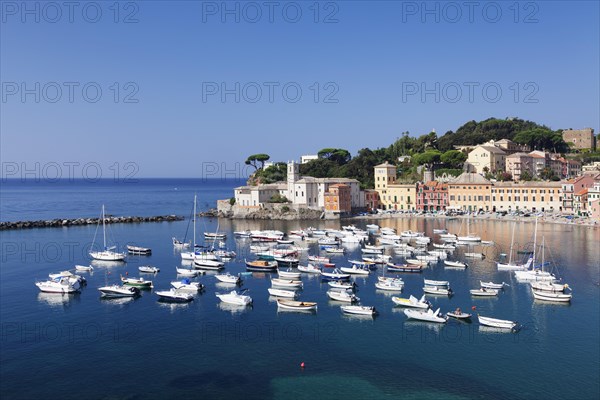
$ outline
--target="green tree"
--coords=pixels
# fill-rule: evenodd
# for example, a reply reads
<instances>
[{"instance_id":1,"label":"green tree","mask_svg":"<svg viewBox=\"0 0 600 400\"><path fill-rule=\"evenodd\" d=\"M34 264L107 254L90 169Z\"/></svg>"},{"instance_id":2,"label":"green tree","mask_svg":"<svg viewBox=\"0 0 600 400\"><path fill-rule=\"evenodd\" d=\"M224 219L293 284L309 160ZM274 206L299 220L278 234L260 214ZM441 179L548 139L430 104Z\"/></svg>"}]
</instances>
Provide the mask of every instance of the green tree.
<instances>
[{"instance_id":1,"label":"green tree","mask_svg":"<svg viewBox=\"0 0 600 400\"><path fill-rule=\"evenodd\" d=\"M256 171L257 170L259 169L259 162L260 164L260 169L264 168L264 163L270 159L270 156L267 154L253 154L255 155L250 155L245 162L246 165L250 165L254 167Z\"/></svg>"},{"instance_id":2,"label":"green tree","mask_svg":"<svg viewBox=\"0 0 600 400\"><path fill-rule=\"evenodd\" d=\"M461 168L467 158L466 154L458 150L448 150L442 154L440 158L441 162L445 164L451 168Z\"/></svg>"},{"instance_id":3,"label":"green tree","mask_svg":"<svg viewBox=\"0 0 600 400\"><path fill-rule=\"evenodd\" d=\"M318 157L327 159L336 163L339 165L343 165L350 161L351 157L350 152L344 149L332 148L324 148L318 152Z\"/></svg>"},{"instance_id":4,"label":"green tree","mask_svg":"<svg viewBox=\"0 0 600 400\"><path fill-rule=\"evenodd\" d=\"M437 150L429 150L419 154L415 154L412 158L413 163L417 165L427 165L425 166L430 167L435 163L439 162L441 158L442 153Z\"/></svg>"}]
</instances>

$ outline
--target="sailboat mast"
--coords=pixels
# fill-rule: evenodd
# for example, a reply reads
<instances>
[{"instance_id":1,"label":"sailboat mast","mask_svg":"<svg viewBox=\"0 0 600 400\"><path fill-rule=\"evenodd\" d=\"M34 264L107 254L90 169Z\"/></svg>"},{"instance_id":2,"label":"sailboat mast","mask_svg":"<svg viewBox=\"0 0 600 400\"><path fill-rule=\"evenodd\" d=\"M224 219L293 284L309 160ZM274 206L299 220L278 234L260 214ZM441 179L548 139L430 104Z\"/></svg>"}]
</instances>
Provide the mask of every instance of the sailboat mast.
<instances>
[{"instance_id":1,"label":"sailboat mast","mask_svg":"<svg viewBox=\"0 0 600 400\"><path fill-rule=\"evenodd\" d=\"M195 253L196 241L196 208L197 196L195 193L194 202L193 221L193 246L192 253Z\"/></svg>"},{"instance_id":2,"label":"sailboat mast","mask_svg":"<svg viewBox=\"0 0 600 400\"><path fill-rule=\"evenodd\" d=\"M103 232L103 239L104 249L105 251L107 247L106 242L106 238L105 219L105 207L103 203L102 208L102 214Z\"/></svg>"},{"instance_id":3,"label":"sailboat mast","mask_svg":"<svg viewBox=\"0 0 600 400\"><path fill-rule=\"evenodd\" d=\"M538 219L536 216L535 223L534 238L533 255L532 270L535 269L536 252L537 238L537 229Z\"/></svg>"},{"instance_id":4,"label":"sailboat mast","mask_svg":"<svg viewBox=\"0 0 600 400\"><path fill-rule=\"evenodd\" d=\"M510 250L509 255L509 265L512 265L512 256L513 252L514 236L516 223L517 222L513 223L513 227L512 234Z\"/></svg>"}]
</instances>

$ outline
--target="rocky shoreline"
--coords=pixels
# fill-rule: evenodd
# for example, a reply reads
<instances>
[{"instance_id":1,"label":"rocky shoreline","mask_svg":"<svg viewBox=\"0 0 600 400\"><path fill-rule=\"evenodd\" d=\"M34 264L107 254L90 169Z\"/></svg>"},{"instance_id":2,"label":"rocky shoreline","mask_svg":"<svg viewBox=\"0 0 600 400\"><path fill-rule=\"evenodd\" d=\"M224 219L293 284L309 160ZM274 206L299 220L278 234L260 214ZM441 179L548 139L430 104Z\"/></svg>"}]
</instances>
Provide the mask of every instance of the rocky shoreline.
<instances>
[{"instance_id":1,"label":"rocky shoreline","mask_svg":"<svg viewBox=\"0 0 600 400\"><path fill-rule=\"evenodd\" d=\"M76 226L91 225L97 224L102 219L98 218L79 218L75 219L57 219L49 220L27 221L0 222L0 230L32 229L33 228L50 228ZM105 224L131 223L164 222L171 222L184 220L184 217L175 215L166 215L164 216L156 216L144 217L134 216L120 217L110 216L105 218Z\"/></svg>"}]
</instances>

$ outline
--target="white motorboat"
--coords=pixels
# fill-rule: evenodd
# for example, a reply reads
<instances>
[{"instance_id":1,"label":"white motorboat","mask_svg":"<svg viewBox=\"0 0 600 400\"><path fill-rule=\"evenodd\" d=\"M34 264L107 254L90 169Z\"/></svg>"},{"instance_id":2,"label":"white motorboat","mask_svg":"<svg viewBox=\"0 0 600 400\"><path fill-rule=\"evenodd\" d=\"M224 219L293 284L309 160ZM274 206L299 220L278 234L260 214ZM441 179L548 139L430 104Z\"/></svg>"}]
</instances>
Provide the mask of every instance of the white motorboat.
<instances>
[{"instance_id":1,"label":"white motorboat","mask_svg":"<svg viewBox=\"0 0 600 400\"><path fill-rule=\"evenodd\" d=\"M486 282L480 281L480 284L481 288L491 289L495 289L500 290L504 288L504 286L510 286L504 282L500 283Z\"/></svg>"},{"instance_id":2,"label":"white motorboat","mask_svg":"<svg viewBox=\"0 0 600 400\"><path fill-rule=\"evenodd\" d=\"M151 255L152 251L151 248L142 247L138 246L128 245L126 247L129 254L136 255Z\"/></svg>"},{"instance_id":3,"label":"white motorboat","mask_svg":"<svg viewBox=\"0 0 600 400\"><path fill-rule=\"evenodd\" d=\"M234 231L234 236L240 238L247 238L251 237L252 234L251 231Z\"/></svg>"},{"instance_id":4,"label":"white motorboat","mask_svg":"<svg viewBox=\"0 0 600 400\"><path fill-rule=\"evenodd\" d=\"M407 309L403 311L408 318L422 321L440 323L446 323L449 317L443 316L440 312L439 308L434 311L431 309L427 309L426 311Z\"/></svg>"},{"instance_id":5,"label":"white motorboat","mask_svg":"<svg viewBox=\"0 0 600 400\"><path fill-rule=\"evenodd\" d=\"M405 307L418 308L423 309L427 309L431 306L431 302L427 301L425 295L418 299L411 295L408 299L404 298L396 297L392 297L392 301L397 305Z\"/></svg>"},{"instance_id":6,"label":"white motorboat","mask_svg":"<svg viewBox=\"0 0 600 400\"><path fill-rule=\"evenodd\" d=\"M295 298L298 294L296 291L280 289L276 288L268 288L268 291L271 296L278 297L291 298Z\"/></svg>"},{"instance_id":7,"label":"white motorboat","mask_svg":"<svg viewBox=\"0 0 600 400\"><path fill-rule=\"evenodd\" d=\"M290 280L286 279L272 278L271 283L273 287L278 287L297 288L301 288L303 285L301 280Z\"/></svg>"},{"instance_id":8,"label":"white motorboat","mask_svg":"<svg viewBox=\"0 0 600 400\"><path fill-rule=\"evenodd\" d=\"M473 296L484 297L491 297L496 296L500 293L498 289L490 289L483 287L480 289L474 289L470 290L470 294Z\"/></svg>"},{"instance_id":9,"label":"white motorboat","mask_svg":"<svg viewBox=\"0 0 600 400\"><path fill-rule=\"evenodd\" d=\"M317 302L312 302L298 301L283 299L277 299L278 308L290 310L303 311L310 311L317 310Z\"/></svg>"},{"instance_id":10,"label":"white motorboat","mask_svg":"<svg viewBox=\"0 0 600 400\"><path fill-rule=\"evenodd\" d=\"M328 285L333 288L347 290L352 290L355 288L356 284L354 282L350 282L338 281L334 280L328 282Z\"/></svg>"},{"instance_id":11,"label":"white motorboat","mask_svg":"<svg viewBox=\"0 0 600 400\"><path fill-rule=\"evenodd\" d=\"M308 259L310 261L318 263L329 263L330 261L331 260L327 257L315 256L309 256Z\"/></svg>"},{"instance_id":12,"label":"white motorboat","mask_svg":"<svg viewBox=\"0 0 600 400\"><path fill-rule=\"evenodd\" d=\"M248 305L252 303L252 297L245 295L239 293L234 290L229 293L221 294L215 294L222 302L230 304L239 305L244 305L242 306Z\"/></svg>"},{"instance_id":13,"label":"white motorboat","mask_svg":"<svg viewBox=\"0 0 600 400\"><path fill-rule=\"evenodd\" d=\"M138 267L138 270L143 273L156 273L160 272L160 269L156 267L147 265L148 266L142 266Z\"/></svg>"},{"instance_id":14,"label":"white motorboat","mask_svg":"<svg viewBox=\"0 0 600 400\"><path fill-rule=\"evenodd\" d=\"M101 297L111 298L130 297L134 297L140 295L140 291L137 287L127 286L112 285L108 285L97 289L101 292Z\"/></svg>"},{"instance_id":15,"label":"white motorboat","mask_svg":"<svg viewBox=\"0 0 600 400\"><path fill-rule=\"evenodd\" d=\"M192 269L186 268L182 268L176 267L176 271L178 275L192 277L197 276L200 271Z\"/></svg>"},{"instance_id":16,"label":"white motorboat","mask_svg":"<svg viewBox=\"0 0 600 400\"><path fill-rule=\"evenodd\" d=\"M233 275L229 273L225 273L227 274L219 274L215 275L215 278L219 281L224 283L233 284L237 284L241 283L241 279L239 275Z\"/></svg>"},{"instance_id":17,"label":"white motorboat","mask_svg":"<svg viewBox=\"0 0 600 400\"><path fill-rule=\"evenodd\" d=\"M92 251L88 254L94 259L104 261L124 261L127 254L113 251L117 246L107 247L106 233L105 214L105 208L102 204L102 209L101 216L103 232L103 251ZM92 246L93 249L95 242L95 234ZM98 224L99 228L100 221L99 219Z\"/></svg>"},{"instance_id":18,"label":"white motorboat","mask_svg":"<svg viewBox=\"0 0 600 400\"><path fill-rule=\"evenodd\" d=\"M572 294L557 293L537 291L532 289L533 296L537 300L552 302L570 302L572 298Z\"/></svg>"},{"instance_id":19,"label":"white motorboat","mask_svg":"<svg viewBox=\"0 0 600 400\"><path fill-rule=\"evenodd\" d=\"M558 293L564 292L566 289L570 289L568 284L562 284L554 283L546 281L531 281L530 284L531 288L535 291Z\"/></svg>"},{"instance_id":20,"label":"white motorboat","mask_svg":"<svg viewBox=\"0 0 600 400\"><path fill-rule=\"evenodd\" d=\"M450 281L444 281L432 280L424 279L424 284L427 286L439 286L446 287L450 285L449 282Z\"/></svg>"},{"instance_id":21,"label":"white motorboat","mask_svg":"<svg viewBox=\"0 0 600 400\"><path fill-rule=\"evenodd\" d=\"M471 258L480 259L484 259L485 257L486 256L482 253L476 252L466 252L465 254L464 252L464 257Z\"/></svg>"},{"instance_id":22,"label":"white motorboat","mask_svg":"<svg viewBox=\"0 0 600 400\"><path fill-rule=\"evenodd\" d=\"M334 254L344 254L345 250L342 248L338 248L330 247L325 250L327 253Z\"/></svg>"},{"instance_id":23,"label":"white motorboat","mask_svg":"<svg viewBox=\"0 0 600 400\"><path fill-rule=\"evenodd\" d=\"M455 250L455 246L451 245L446 243L442 244L433 243L433 247L436 248L444 250Z\"/></svg>"},{"instance_id":24,"label":"white motorboat","mask_svg":"<svg viewBox=\"0 0 600 400\"><path fill-rule=\"evenodd\" d=\"M168 289L170 290L158 291L154 292L159 296L159 300L173 302L188 302L193 300L193 295L187 292L181 291L177 289Z\"/></svg>"},{"instance_id":25,"label":"white motorboat","mask_svg":"<svg viewBox=\"0 0 600 400\"><path fill-rule=\"evenodd\" d=\"M78 282L72 282L69 278L65 277L60 277L53 280L49 280L45 281L37 282L35 284L41 292L52 293L60 293L65 294L78 292L80 288Z\"/></svg>"},{"instance_id":26,"label":"white motorboat","mask_svg":"<svg viewBox=\"0 0 600 400\"><path fill-rule=\"evenodd\" d=\"M378 255L383 253L383 249L364 248L363 248L361 251L364 254L373 254Z\"/></svg>"},{"instance_id":27,"label":"white motorboat","mask_svg":"<svg viewBox=\"0 0 600 400\"><path fill-rule=\"evenodd\" d=\"M359 265L353 265L350 267L341 267L340 270L345 273L349 274L360 275L369 275L370 271L368 268L357 266Z\"/></svg>"},{"instance_id":28,"label":"white motorboat","mask_svg":"<svg viewBox=\"0 0 600 400\"><path fill-rule=\"evenodd\" d=\"M181 241L174 237L172 237L172 241L175 248L185 248L190 247L191 243L189 242L185 242Z\"/></svg>"},{"instance_id":29,"label":"white motorboat","mask_svg":"<svg viewBox=\"0 0 600 400\"><path fill-rule=\"evenodd\" d=\"M375 287L378 289L386 291L402 291L404 286L404 282L401 280L386 280L382 281L378 280L379 281L375 283Z\"/></svg>"},{"instance_id":30,"label":"white motorboat","mask_svg":"<svg viewBox=\"0 0 600 400\"><path fill-rule=\"evenodd\" d=\"M212 240L225 240L227 236L226 233L220 232L204 232L204 235L205 239Z\"/></svg>"},{"instance_id":31,"label":"white motorboat","mask_svg":"<svg viewBox=\"0 0 600 400\"><path fill-rule=\"evenodd\" d=\"M328 297L333 300L352 303L357 302L360 300L356 295L345 290L328 290L327 293Z\"/></svg>"},{"instance_id":32,"label":"white motorboat","mask_svg":"<svg viewBox=\"0 0 600 400\"><path fill-rule=\"evenodd\" d=\"M423 289L424 292L429 294L438 295L443 295L450 296L454 293L453 292L449 287L429 286L425 286Z\"/></svg>"},{"instance_id":33,"label":"white motorboat","mask_svg":"<svg viewBox=\"0 0 600 400\"><path fill-rule=\"evenodd\" d=\"M446 234L448 233L447 229L433 229L433 233L436 234Z\"/></svg>"},{"instance_id":34,"label":"white motorboat","mask_svg":"<svg viewBox=\"0 0 600 400\"><path fill-rule=\"evenodd\" d=\"M299 279L301 278L301 274L300 272L296 272L289 269L287 270L279 270L278 268L278 275L280 278L295 279Z\"/></svg>"},{"instance_id":35,"label":"white motorboat","mask_svg":"<svg viewBox=\"0 0 600 400\"><path fill-rule=\"evenodd\" d=\"M152 281L146 280L143 278L136 278L126 277L120 276L121 280L124 285L132 286L140 288L151 288L153 287L153 283Z\"/></svg>"},{"instance_id":36,"label":"white motorboat","mask_svg":"<svg viewBox=\"0 0 600 400\"><path fill-rule=\"evenodd\" d=\"M203 259L195 258L193 262L194 266L197 269L208 270L220 270L224 268L224 263L220 261L218 261L207 259Z\"/></svg>"},{"instance_id":37,"label":"white motorboat","mask_svg":"<svg viewBox=\"0 0 600 400\"><path fill-rule=\"evenodd\" d=\"M344 273L339 269L335 268L332 272L321 272L321 275L323 279L337 280L347 280L350 278L350 274L346 273Z\"/></svg>"},{"instance_id":38,"label":"white motorboat","mask_svg":"<svg viewBox=\"0 0 600 400\"><path fill-rule=\"evenodd\" d=\"M340 308L343 313L361 315L369 315L371 316L377 314L375 307L365 306L359 306L347 305L345 306L341 306Z\"/></svg>"},{"instance_id":39,"label":"white motorboat","mask_svg":"<svg viewBox=\"0 0 600 400\"><path fill-rule=\"evenodd\" d=\"M196 292L202 290L205 286L198 282L193 282L188 279L183 279L179 281L173 281L170 283L172 287L176 289L176 290L185 291L192 291Z\"/></svg>"},{"instance_id":40,"label":"white motorboat","mask_svg":"<svg viewBox=\"0 0 600 400\"><path fill-rule=\"evenodd\" d=\"M513 329L517 327L518 322L514 321L498 319L495 318L485 317L478 315L478 320L481 325L491 327L505 329Z\"/></svg>"},{"instance_id":41,"label":"white motorboat","mask_svg":"<svg viewBox=\"0 0 600 400\"><path fill-rule=\"evenodd\" d=\"M458 261L456 261L444 260L444 265L448 267L465 269L466 268L468 267L468 264Z\"/></svg>"},{"instance_id":42,"label":"white motorboat","mask_svg":"<svg viewBox=\"0 0 600 400\"><path fill-rule=\"evenodd\" d=\"M321 274L322 272L320 268L315 266L314 265L309 263L307 266L298 265L298 270L305 273L317 274Z\"/></svg>"},{"instance_id":43,"label":"white motorboat","mask_svg":"<svg viewBox=\"0 0 600 400\"><path fill-rule=\"evenodd\" d=\"M421 237L425 234L422 232L416 232L409 230L408 230L400 233L400 236L406 238L414 238Z\"/></svg>"},{"instance_id":44,"label":"white motorboat","mask_svg":"<svg viewBox=\"0 0 600 400\"><path fill-rule=\"evenodd\" d=\"M84 272L90 272L94 270L93 266L89 265L90 266L76 265L75 268L77 271Z\"/></svg>"}]
</instances>

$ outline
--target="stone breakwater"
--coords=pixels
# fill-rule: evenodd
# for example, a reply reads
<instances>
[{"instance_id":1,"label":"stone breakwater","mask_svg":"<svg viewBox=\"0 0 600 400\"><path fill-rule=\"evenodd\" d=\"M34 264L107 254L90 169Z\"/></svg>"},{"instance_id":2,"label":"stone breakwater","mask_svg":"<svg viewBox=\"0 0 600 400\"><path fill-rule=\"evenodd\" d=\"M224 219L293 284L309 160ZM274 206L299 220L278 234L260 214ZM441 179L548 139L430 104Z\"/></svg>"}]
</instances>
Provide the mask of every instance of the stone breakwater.
<instances>
[{"instance_id":1,"label":"stone breakwater","mask_svg":"<svg viewBox=\"0 0 600 400\"><path fill-rule=\"evenodd\" d=\"M0 222L0 230L30 229L33 228L49 228L74 226L93 225L98 224L99 220L101 223L101 218L79 218L75 219L57 219L49 220L27 221L4 222ZM174 215L166 215L164 216L151 216L147 217L131 216L127 216L117 217L113 216L105 218L105 224L132 223L161 222L183 221L185 217Z\"/></svg>"}]
</instances>

